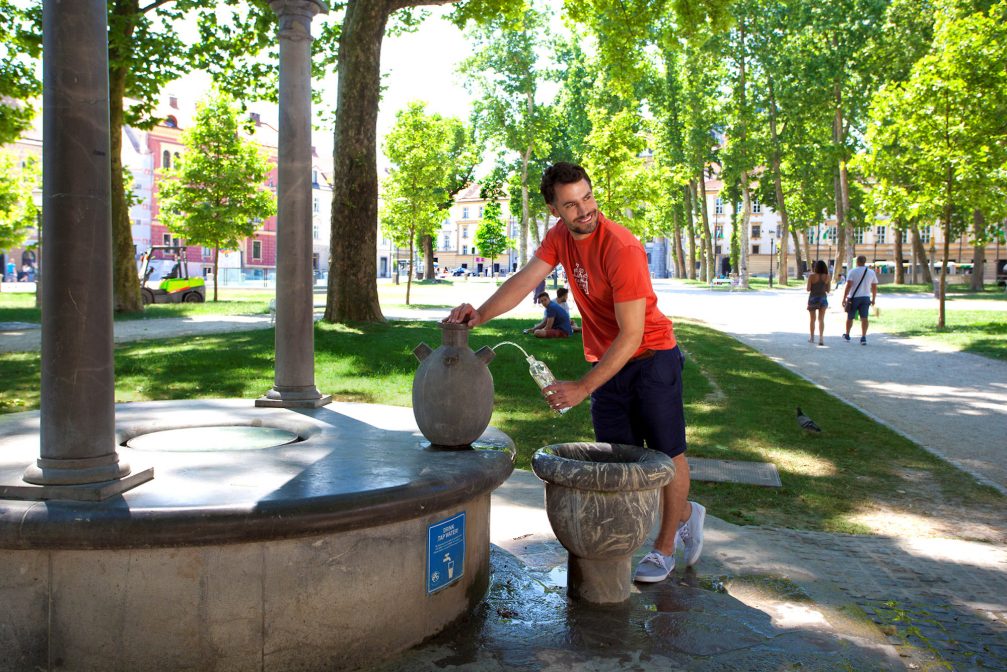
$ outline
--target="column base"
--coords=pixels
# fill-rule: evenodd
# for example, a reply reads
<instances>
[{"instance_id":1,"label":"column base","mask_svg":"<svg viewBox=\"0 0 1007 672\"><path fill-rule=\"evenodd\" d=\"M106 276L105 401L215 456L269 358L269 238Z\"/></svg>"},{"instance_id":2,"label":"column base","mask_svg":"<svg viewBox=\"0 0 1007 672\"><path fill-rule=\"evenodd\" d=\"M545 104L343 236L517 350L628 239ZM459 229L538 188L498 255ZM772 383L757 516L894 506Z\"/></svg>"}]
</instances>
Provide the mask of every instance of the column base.
<instances>
[{"instance_id":1,"label":"column base","mask_svg":"<svg viewBox=\"0 0 1007 672\"><path fill-rule=\"evenodd\" d=\"M0 482L0 499L41 501L48 500L65 500L98 502L123 493L154 478L154 468L150 468L131 473L119 479L83 484L38 484L22 480L12 483Z\"/></svg>"},{"instance_id":2,"label":"column base","mask_svg":"<svg viewBox=\"0 0 1007 672\"><path fill-rule=\"evenodd\" d=\"M286 408L318 408L326 405L332 401L331 395L324 395L313 385L301 387L295 387L275 386L262 397L255 400L255 407Z\"/></svg>"}]
</instances>

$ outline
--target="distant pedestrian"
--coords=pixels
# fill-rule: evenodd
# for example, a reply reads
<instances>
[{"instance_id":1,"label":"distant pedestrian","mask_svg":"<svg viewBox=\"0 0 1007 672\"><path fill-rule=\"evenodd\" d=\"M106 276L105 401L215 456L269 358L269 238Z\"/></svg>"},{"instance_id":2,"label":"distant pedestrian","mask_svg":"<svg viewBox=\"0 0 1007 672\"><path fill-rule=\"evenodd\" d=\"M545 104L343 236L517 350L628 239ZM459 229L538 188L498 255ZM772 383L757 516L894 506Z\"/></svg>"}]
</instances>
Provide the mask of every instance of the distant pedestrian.
<instances>
[{"instance_id":1,"label":"distant pedestrian","mask_svg":"<svg viewBox=\"0 0 1007 672\"><path fill-rule=\"evenodd\" d=\"M544 291L545 293L546 283L544 278L536 287L536 288L532 295L532 299L533 303L539 303L539 298Z\"/></svg>"},{"instance_id":2,"label":"distant pedestrian","mask_svg":"<svg viewBox=\"0 0 1007 672\"><path fill-rule=\"evenodd\" d=\"M874 270L866 266L866 258L863 254L857 257L857 265L849 274L844 292L843 306L847 313L846 329L843 338L847 341L851 340L850 333L855 315L859 314L862 334L860 340L861 345L867 345L868 318L870 306L875 306L878 280Z\"/></svg>"},{"instance_id":3,"label":"distant pedestrian","mask_svg":"<svg viewBox=\"0 0 1007 672\"><path fill-rule=\"evenodd\" d=\"M815 265L813 272L808 276L806 288L809 293L807 308L809 312L809 342L814 342L815 325L817 312L818 331L819 335L818 346L824 346L823 334L824 330L824 319L828 306L828 292L830 280L827 266L824 261L818 260Z\"/></svg>"}]
</instances>

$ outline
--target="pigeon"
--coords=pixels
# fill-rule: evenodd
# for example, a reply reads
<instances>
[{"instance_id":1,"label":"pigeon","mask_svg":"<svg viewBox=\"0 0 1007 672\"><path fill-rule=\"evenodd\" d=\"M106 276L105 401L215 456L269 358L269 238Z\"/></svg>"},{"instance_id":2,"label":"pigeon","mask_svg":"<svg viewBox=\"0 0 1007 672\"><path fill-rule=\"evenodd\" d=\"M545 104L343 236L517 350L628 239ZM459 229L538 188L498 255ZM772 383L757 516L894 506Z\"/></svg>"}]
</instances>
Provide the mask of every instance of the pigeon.
<instances>
[{"instance_id":1,"label":"pigeon","mask_svg":"<svg viewBox=\"0 0 1007 672\"><path fill-rule=\"evenodd\" d=\"M820 427L809 417L804 414L800 407L797 407L797 421L804 430L817 433L822 431Z\"/></svg>"}]
</instances>

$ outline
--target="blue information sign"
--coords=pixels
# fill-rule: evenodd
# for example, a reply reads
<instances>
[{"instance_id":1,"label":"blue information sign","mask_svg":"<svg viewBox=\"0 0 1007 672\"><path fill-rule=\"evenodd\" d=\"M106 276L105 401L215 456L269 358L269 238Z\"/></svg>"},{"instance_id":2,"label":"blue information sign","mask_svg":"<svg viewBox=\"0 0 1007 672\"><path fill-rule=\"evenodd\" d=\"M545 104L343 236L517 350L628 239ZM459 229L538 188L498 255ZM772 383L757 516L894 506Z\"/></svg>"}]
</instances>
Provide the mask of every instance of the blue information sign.
<instances>
[{"instance_id":1,"label":"blue information sign","mask_svg":"<svg viewBox=\"0 0 1007 672\"><path fill-rule=\"evenodd\" d=\"M464 569L465 551L465 511L452 517L431 525L428 529L427 564L427 593L434 593L461 578Z\"/></svg>"}]
</instances>

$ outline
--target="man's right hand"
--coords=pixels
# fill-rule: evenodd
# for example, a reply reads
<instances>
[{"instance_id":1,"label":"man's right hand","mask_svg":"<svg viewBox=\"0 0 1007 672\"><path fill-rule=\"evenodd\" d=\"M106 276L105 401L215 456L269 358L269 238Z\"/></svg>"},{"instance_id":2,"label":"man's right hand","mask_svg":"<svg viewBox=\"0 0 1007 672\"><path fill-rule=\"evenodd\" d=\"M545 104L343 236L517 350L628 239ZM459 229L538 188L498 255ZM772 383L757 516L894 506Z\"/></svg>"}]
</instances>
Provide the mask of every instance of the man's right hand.
<instances>
[{"instance_id":1,"label":"man's right hand","mask_svg":"<svg viewBox=\"0 0 1007 672\"><path fill-rule=\"evenodd\" d=\"M470 327L474 327L480 324L484 321L476 308L469 304L465 303L454 308L449 315L442 322L449 323L459 324L463 323Z\"/></svg>"}]
</instances>

